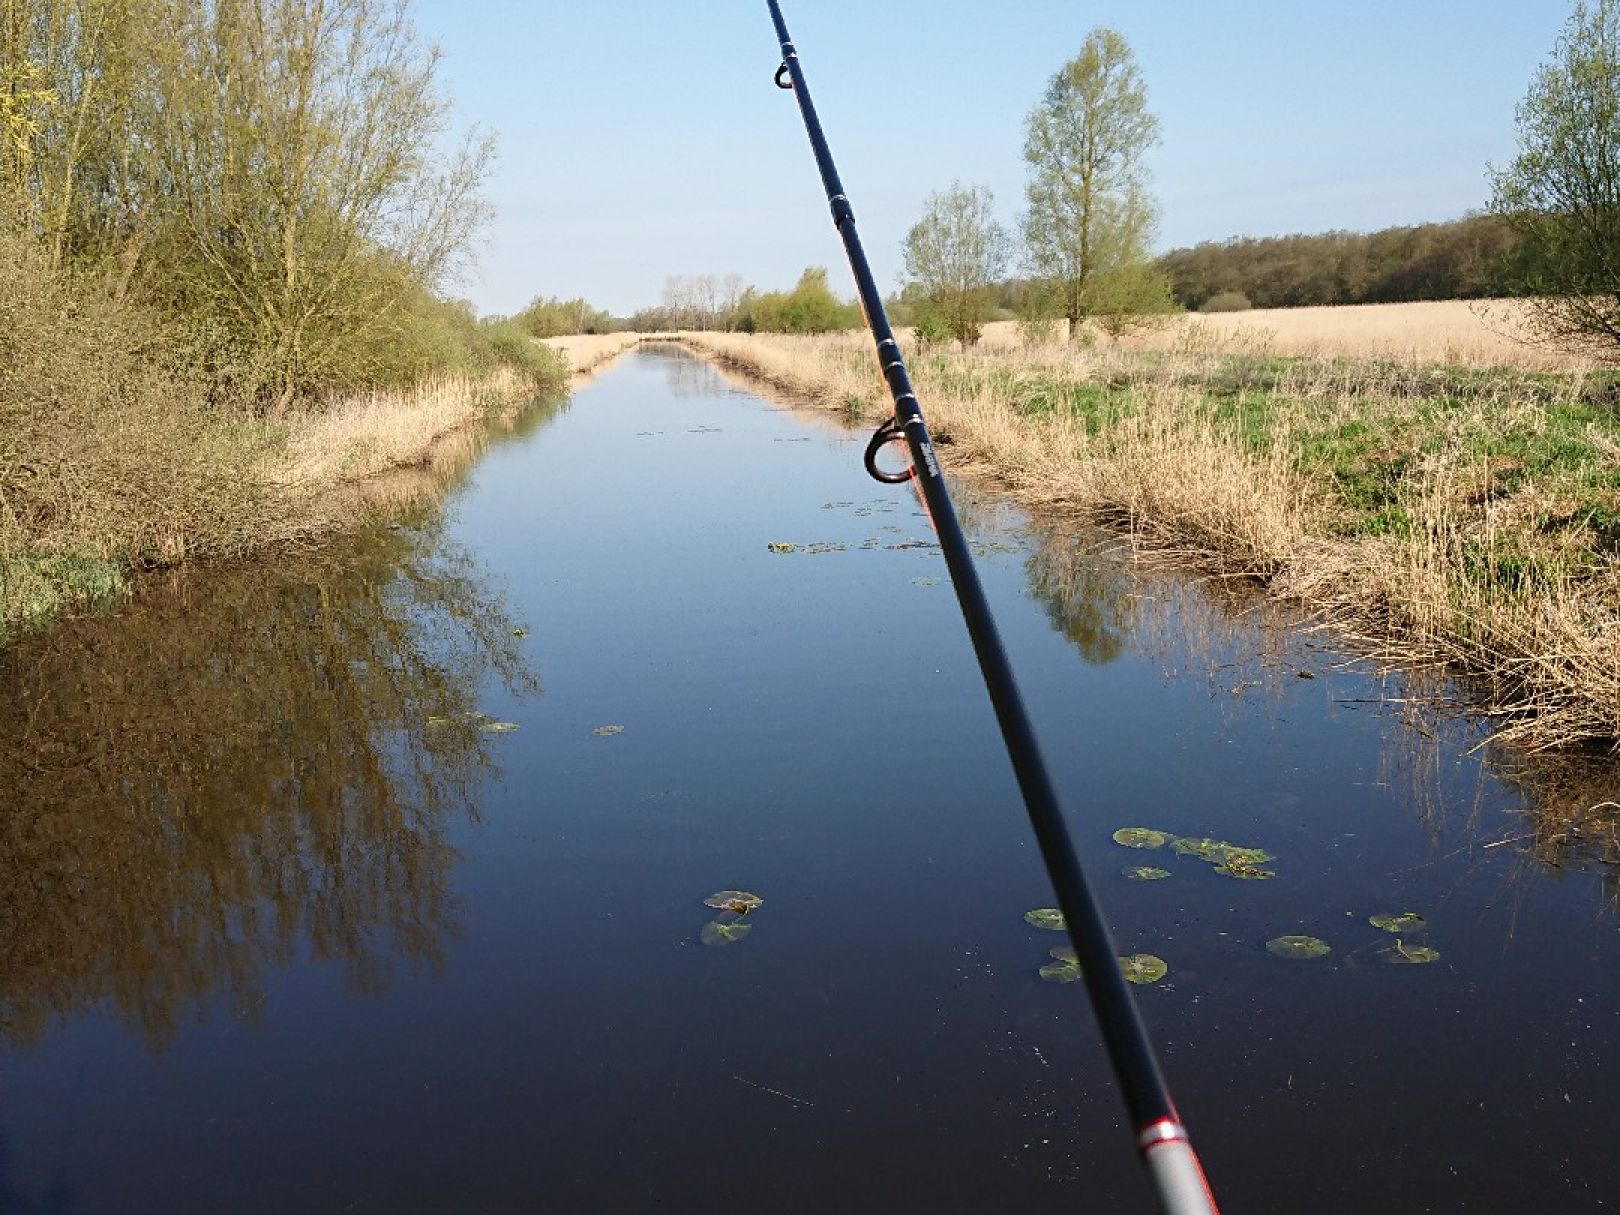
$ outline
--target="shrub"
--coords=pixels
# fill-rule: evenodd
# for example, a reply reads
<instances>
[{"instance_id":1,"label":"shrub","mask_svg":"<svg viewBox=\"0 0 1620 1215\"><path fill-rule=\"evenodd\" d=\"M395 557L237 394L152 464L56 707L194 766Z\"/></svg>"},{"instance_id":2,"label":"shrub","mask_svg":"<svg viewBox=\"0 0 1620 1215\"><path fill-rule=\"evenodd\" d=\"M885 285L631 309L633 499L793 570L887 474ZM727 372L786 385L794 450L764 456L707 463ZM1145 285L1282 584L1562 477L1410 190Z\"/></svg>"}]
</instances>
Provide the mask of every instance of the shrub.
<instances>
[{"instance_id":1,"label":"shrub","mask_svg":"<svg viewBox=\"0 0 1620 1215\"><path fill-rule=\"evenodd\" d=\"M1206 299L1198 310L1204 313L1213 313L1247 311L1252 308L1251 300L1240 291L1222 291Z\"/></svg>"}]
</instances>

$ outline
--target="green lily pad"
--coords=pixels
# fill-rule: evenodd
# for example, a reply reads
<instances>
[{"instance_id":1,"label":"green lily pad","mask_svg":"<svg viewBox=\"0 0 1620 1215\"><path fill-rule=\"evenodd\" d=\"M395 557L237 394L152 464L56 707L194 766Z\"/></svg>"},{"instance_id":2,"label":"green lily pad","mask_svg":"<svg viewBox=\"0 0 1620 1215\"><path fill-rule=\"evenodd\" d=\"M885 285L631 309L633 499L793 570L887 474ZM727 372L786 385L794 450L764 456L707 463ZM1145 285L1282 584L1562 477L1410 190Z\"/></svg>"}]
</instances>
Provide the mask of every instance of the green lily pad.
<instances>
[{"instance_id":1,"label":"green lily pad","mask_svg":"<svg viewBox=\"0 0 1620 1215\"><path fill-rule=\"evenodd\" d=\"M1284 935L1266 942L1266 949L1276 956L1293 960L1305 960L1319 958L1331 952L1331 946L1321 939L1304 935Z\"/></svg>"},{"instance_id":2,"label":"green lily pad","mask_svg":"<svg viewBox=\"0 0 1620 1215\"><path fill-rule=\"evenodd\" d=\"M527 636L528 632L528 629L520 626L512 628L512 636L516 638L521 638Z\"/></svg>"},{"instance_id":3,"label":"green lily pad","mask_svg":"<svg viewBox=\"0 0 1620 1215\"><path fill-rule=\"evenodd\" d=\"M514 732L519 729L518 723L489 719L485 719L479 723L479 732L494 734Z\"/></svg>"},{"instance_id":4,"label":"green lily pad","mask_svg":"<svg viewBox=\"0 0 1620 1215\"><path fill-rule=\"evenodd\" d=\"M1149 881L1166 879L1172 876L1170 871L1161 868L1144 866L1127 867L1121 871L1129 878L1139 881Z\"/></svg>"},{"instance_id":5,"label":"green lily pad","mask_svg":"<svg viewBox=\"0 0 1620 1215\"><path fill-rule=\"evenodd\" d=\"M780 554L793 553L796 549L796 545L791 542L773 542L768 544L768 550L772 553Z\"/></svg>"},{"instance_id":6,"label":"green lily pad","mask_svg":"<svg viewBox=\"0 0 1620 1215\"><path fill-rule=\"evenodd\" d=\"M1230 877L1246 880L1264 880L1274 878L1276 872L1239 860L1229 860L1225 863L1214 866L1214 871Z\"/></svg>"},{"instance_id":7,"label":"green lily pad","mask_svg":"<svg viewBox=\"0 0 1620 1215\"><path fill-rule=\"evenodd\" d=\"M1392 934L1422 929L1426 926L1426 919L1416 912L1404 912L1399 914L1387 913L1377 914L1369 917L1369 924Z\"/></svg>"},{"instance_id":8,"label":"green lily pad","mask_svg":"<svg viewBox=\"0 0 1620 1215\"><path fill-rule=\"evenodd\" d=\"M733 944L741 940L751 931L753 926L745 922L736 922L728 923L717 920L705 924L700 933L700 940L703 945L719 947Z\"/></svg>"},{"instance_id":9,"label":"green lily pad","mask_svg":"<svg viewBox=\"0 0 1620 1215\"><path fill-rule=\"evenodd\" d=\"M1134 984L1143 985L1156 983L1167 974L1168 968L1164 960L1154 955L1146 954L1137 954L1119 958L1120 969L1126 980Z\"/></svg>"},{"instance_id":10,"label":"green lily pad","mask_svg":"<svg viewBox=\"0 0 1620 1215\"><path fill-rule=\"evenodd\" d=\"M1385 961L1395 964L1426 964L1438 960L1441 955L1438 951L1426 946L1407 946L1398 938L1378 951Z\"/></svg>"},{"instance_id":11,"label":"green lily pad","mask_svg":"<svg viewBox=\"0 0 1620 1215\"><path fill-rule=\"evenodd\" d=\"M1064 960L1044 964L1039 971L1040 976L1044 981L1059 983L1067 983L1079 980L1083 976L1080 968L1075 962Z\"/></svg>"},{"instance_id":12,"label":"green lily pad","mask_svg":"<svg viewBox=\"0 0 1620 1215\"><path fill-rule=\"evenodd\" d=\"M1171 845L1179 855L1191 855L1217 866L1228 864L1235 861L1248 866L1256 866L1275 859L1273 855L1261 849L1243 847L1224 841L1207 838L1186 837L1173 840Z\"/></svg>"},{"instance_id":13,"label":"green lily pad","mask_svg":"<svg viewBox=\"0 0 1620 1215\"><path fill-rule=\"evenodd\" d=\"M1126 827L1115 831L1112 835L1114 842L1126 847L1138 849L1153 849L1162 847L1173 838L1167 833L1159 830L1136 827Z\"/></svg>"},{"instance_id":14,"label":"green lily pad","mask_svg":"<svg viewBox=\"0 0 1620 1215\"><path fill-rule=\"evenodd\" d=\"M621 725L604 725L596 728L593 732L595 735L604 737L617 735L624 732L624 727Z\"/></svg>"},{"instance_id":15,"label":"green lily pad","mask_svg":"<svg viewBox=\"0 0 1620 1215\"><path fill-rule=\"evenodd\" d=\"M753 893L739 890L721 890L703 900L706 906L743 914L762 904L762 899Z\"/></svg>"},{"instance_id":16,"label":"green lily pad","mask_svg":"<svg viewBox=\"0 0 1620 1215\"><path fill-rule=\"evenodd\" d=\"M1061 910L1054 908L1038 908L1025 913L1024 918L1026 922L1038 928L1053 931L1065 931L1066 923Z\"/></svg>"}]
</instances>

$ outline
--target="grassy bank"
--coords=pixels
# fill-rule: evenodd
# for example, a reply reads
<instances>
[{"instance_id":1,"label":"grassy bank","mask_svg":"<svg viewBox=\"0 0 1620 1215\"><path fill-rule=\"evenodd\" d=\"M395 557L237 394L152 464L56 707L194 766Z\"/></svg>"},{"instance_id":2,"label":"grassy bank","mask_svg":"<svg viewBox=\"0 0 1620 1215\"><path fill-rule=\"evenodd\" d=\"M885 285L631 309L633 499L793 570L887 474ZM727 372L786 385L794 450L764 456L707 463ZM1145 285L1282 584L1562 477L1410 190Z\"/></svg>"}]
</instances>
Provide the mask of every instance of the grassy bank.
<instances>
[{"instance_id":1,"label":"grassy bank","mask_svg":"<svg viewBox=\"0 0 1620 1215\"><path fill-rule=\"evenodd\" d=\"M531 340L436 318L420 326L425 354L407 386L305 401L272 413L221 390L229 378L199 358L186 329L163 315L110 295L96 282L48 272L25 245L0 242L0 634L122 595L133 571L199 557L228 556L302 539L353 523L366 509L354 486L388 469L421 465L447 439L566 381L563 360Z\"/></svg>"},{"instance_id":2,"label":"grassy bank","mask_svg":"<svg viewBox=\"0 0 1620 1215\"><path fill-rule=\"evenodd\" d=\"M994 477L1030 506L1083 514L1299 601L1391 665L1430 665L1470 675L1486 710L1501 717L1501 738L1532 748L1616 744L1620 730L1620 382L1610 374L1425 363L1419 359L1320 359L1200 350L1045 350L912 353L911 365L943 455L954 470ZM863 338L803 339L700 334L690 344L791 394L873 422L889 409L872 357Z\"/></svg>"}]
</instances>

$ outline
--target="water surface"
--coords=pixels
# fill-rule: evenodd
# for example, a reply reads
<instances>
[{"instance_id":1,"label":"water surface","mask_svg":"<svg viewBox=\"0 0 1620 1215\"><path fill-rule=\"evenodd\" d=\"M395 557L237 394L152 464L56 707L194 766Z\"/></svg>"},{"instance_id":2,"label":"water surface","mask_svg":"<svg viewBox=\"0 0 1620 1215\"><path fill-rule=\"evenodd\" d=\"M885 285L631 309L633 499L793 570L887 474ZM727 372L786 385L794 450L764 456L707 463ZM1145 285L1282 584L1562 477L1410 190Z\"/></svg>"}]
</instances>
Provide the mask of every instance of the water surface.
<instances>
[{"instance_id":1,"label":"water surface","mask_svg":"<svg viewBox=\"0 0 1620 1215\"><path fill-rule=\"evenodd\" d=\"M446 503L327 550L154 586L120 616L75 622L5 653L0 701L0 1210L11 1212L710 1210L1150 1210L1083 991L1036 977L1057 937L1022 920L1051 899L942 566L910 490L875 485L859 470L862 435L761 399L679 351L644 350L484 455ZM1613 769L1592 764L1572 786L1474 750L1479 728L1410 712L1391 686L1266 611L962 488L964 513L1012 658L1121 948L1164 957L1169 977L1138 992L1176 1095L1228 1210L1599 1211L1620 1189L1611 1133L1620 1112L1620 947L1609 866L1538 834L1526 812L1543 800L1620 800ZM1109 834L1131 824L1266 848L1276 879L1238 882L1194 859L1119 848ZM726 887L762 895L746 939L723 949L700 945L707 894ZM1423 913L1431 965L1388 965L1372 913ZM1263 943L1285 932L1321 936L1334 952L1313 963L1273 958ZM1170 879L1134 883L1121 869L1168 867Z\"/></svg>"}]
</instances>

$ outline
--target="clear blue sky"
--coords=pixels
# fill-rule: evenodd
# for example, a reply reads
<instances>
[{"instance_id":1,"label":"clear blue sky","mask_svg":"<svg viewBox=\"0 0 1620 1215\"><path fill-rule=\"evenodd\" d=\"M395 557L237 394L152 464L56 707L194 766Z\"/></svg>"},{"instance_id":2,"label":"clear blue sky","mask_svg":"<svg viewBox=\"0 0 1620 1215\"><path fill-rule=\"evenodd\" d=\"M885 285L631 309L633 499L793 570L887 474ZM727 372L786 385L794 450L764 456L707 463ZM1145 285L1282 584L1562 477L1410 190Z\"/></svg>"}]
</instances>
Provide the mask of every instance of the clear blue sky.
<instances>
[{"instance_id":1,"label":"clear blue sky","mask_svg":"<svg viewBox=\"0 0 1620 1215\"><path fill-rule=\"evenodd\" d=\"M784 8L881 285L897 284L901 241L928 193L957 179L993 188L1002 220L1013 227L1023 201L1022 122L1052 74L1099 24L1121 31L1138 57L1164 137L1149 159L1161 208L1160 249L1242 234L1360 230L1455 217L1488 201L1486 165L1513 156L1515 108L1570 12L1567 0L1230 0L968 3L963 0L784 0ZM789 287L806 264L830 265L839 292L852 293L792 98L770 84L778 54L764 0L676 3L647 0L415 0L418 30L445 52L440 78L461 120L496 133L501 155L488 192L497 210L477 267L460 289L485 313L515 311L536 294L585 297L619 315L658 301L666 275L738 272L762 288Z\"/></svg>"}]
</instances>

